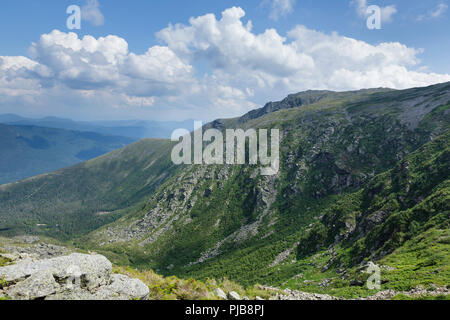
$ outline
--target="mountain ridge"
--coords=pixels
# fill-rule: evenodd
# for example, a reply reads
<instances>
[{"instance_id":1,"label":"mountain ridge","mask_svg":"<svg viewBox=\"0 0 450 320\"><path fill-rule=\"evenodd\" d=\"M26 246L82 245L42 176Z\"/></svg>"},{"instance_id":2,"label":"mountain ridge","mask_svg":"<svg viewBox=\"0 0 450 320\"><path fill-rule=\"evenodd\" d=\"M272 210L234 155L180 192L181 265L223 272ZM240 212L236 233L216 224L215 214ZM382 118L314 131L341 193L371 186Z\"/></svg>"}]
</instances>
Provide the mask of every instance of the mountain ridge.
<instances>
[{"instance_id":1,"label":"mountain ridge","mask_svg":"<svg viewBox=\"0 0 450 320\"><path fill-rule=\"evenodd\" d=\"M284 99L280 101L266 103L264 107L250 111L245 115L241 117L239 121L243 122L260 117L268 113L275 112L280 110L294 108L315 103L325 99L343 97L357 93L365 93L370 94L370 93L394 91L393 89L383 88L379 88L375 89L363 89L355 91L342 91L342 92L326 90L308 90L289 95Z\"/></svg>"}]
</instances>

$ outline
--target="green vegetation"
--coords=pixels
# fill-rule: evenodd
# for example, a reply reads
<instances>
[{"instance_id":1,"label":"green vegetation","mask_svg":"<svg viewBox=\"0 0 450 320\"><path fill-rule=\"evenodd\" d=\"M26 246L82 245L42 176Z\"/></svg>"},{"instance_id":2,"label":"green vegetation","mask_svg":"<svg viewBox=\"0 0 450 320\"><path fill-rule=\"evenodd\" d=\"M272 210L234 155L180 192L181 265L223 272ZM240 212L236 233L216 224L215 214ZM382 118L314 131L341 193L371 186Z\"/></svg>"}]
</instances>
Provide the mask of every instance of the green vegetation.
<instances>
[{"instance_id":1,"label":"green vegetation","mask_svg":"<svg viewBox=\"0 0 450 320\"><path fill-rule=\"evenodd\" d=\"M5 257L1 256L0 257L0 267L6 266L7 265L11 263L11 260ZM0 248L0 255L3 252ZM1 283L0 281L0 285L1 287Z\"/></svg>"},{"instance_id":2,"label":"green vegetation","mask_svg":"<svg viewBox=\"0 0 450 320\"><path fill-rule=\"evenodd\" d=\"M3 279L5 278L0 278L0 288L2 288L6 286L7 286L7 282Z\"/></svg>"},{"instance_id":3,"label":"green vegetation","mask_svg":"<svg viewBox=\"0 0 450 320\"><path fill-rule=\"evenodd\" d=\"M450 190L449 104L450 83L402 91L382 90L367 90L339 93L310 92L298 94L237 119L219 120L207 126L219 128L278 128L282 131L280 173L274 177L261 177L258 166L174 166L170 160L171 142L162 140L145 140L86 163L17 184L0 187L0 219L9 223L7 233L23 231L44 234L66 240L83 249L94 249L119 265L150 271L135 274L154 286L155 298L207 297L206 292L211 286L210 278L226 278L249 289L260 283L352 298L375 294L364 286L368 274L362 272L367 262L373 261L382 266L382 289L408 291L420 285L428 290L449 285L449 247L448 243ZM38 222L49 225L37 229Z\"/></svg>"},{"instance_id":4,"label":"green vegetation","mask_svg":"<svg viewBox=\"0 0 450 320\"><path fill-rule=\"evenodd\" d=\"M115 273L124 274L141 280L149 287L150 291L149 300L217 300L218 298L213 293L215 289L220 288L225 292L229 292L233 291L238 293L242 297L254 299L258 296L264 299L269 299L273 293L263 289L258 285L245 289L236 283L225 279L219 281L212 279L206 279L204 282L192 279L184 280L173 276L165 278L157 274L153 271L140 271L127 267L117 267L112 271Z\"/></svg>"},{"instance_id":5,"label":"green vegetation","mask_svg":"<svg viewBox=\"0 0 450 320\"><path fill-rule=\"evenodd\" d=\"M7 282L3 279L5 278L0 278L0 289L2 289L2 288L7 286ZM0 301L10 300L10 298L2 297L0 295ZM2 265L0 260L0 262L0 268ZM0 258L1 260L1 256Z\"/></svg>"},{"instance_id":6,"label":"green vegetation","mask_svg":"<svg viewBox=\"0 0 450 320\"><path fill-rule=\"evenodd\" d=\"M2 257L0 257L0 267L2 267L8 265L11 261L9 259Z\"/></svg>"}]
</instances>

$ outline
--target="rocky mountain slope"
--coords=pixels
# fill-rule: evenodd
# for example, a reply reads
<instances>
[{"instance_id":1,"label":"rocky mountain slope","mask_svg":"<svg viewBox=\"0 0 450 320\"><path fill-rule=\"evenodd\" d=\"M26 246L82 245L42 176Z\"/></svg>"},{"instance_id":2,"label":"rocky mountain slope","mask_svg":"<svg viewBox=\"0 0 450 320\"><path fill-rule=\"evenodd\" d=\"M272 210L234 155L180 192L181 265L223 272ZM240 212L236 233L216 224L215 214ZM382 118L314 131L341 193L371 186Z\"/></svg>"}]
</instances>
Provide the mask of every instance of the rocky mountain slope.
<instances>
[{"instance_id":1,"label":"rocky mountain slope","mask_svg":"<svg viewBox=\"0 0 450 320\"><path fill-rule=\"evenodd\" d=\"M449 278L449 244L448 240L449 204L449 166L450 83L399 91L381 89L339 93L312 91L290 96L284 101L269 104L240 118L216 120L204 128L281 129L281 168L276 176L261 176L258 165L174 166L170 160L171 143L167 141L144 141L77 167L0 188L0 226L9 226L7 232L13 233L21 228L64 238L72 238L79 247L95 249L116 263L143 268L152 268L165 275L193 276L202 279L209 277L227 277L246 285L261 283L352 297L375 294L363 286L367 276L359 271L370 259L385 266L383 277L385 288L407 291L419 285L446 286ZM37 223L48 223L48 228L36 230ZM430 241L435 246L422 246Z\"/></svg>"}]
</instances>

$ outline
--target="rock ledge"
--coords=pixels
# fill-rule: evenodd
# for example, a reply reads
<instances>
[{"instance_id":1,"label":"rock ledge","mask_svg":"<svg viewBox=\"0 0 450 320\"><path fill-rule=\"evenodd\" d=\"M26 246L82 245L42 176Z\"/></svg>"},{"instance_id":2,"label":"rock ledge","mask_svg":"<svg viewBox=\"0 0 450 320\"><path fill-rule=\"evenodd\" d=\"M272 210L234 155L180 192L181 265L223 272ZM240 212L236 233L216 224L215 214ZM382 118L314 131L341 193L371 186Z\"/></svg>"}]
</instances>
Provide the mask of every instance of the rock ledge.
<instances>
[{"instance_id":1,"label":"rock ledge","mask_svg":"<svg viewBox=\"0 0 450 320\"><path fill-rule=\"evenodd\" d=\"M38 260L19 260L14 264L0 268L0 297L18 300L33 300L37 299L52 300L127 300L136 299L143 300L148 298L149 290L147 286L139 280L130 278L124 275L111 274L112 264L106 257L96 254L90 255L86 254L74 253L67 256Z\"/></svg>"}]
</instances>

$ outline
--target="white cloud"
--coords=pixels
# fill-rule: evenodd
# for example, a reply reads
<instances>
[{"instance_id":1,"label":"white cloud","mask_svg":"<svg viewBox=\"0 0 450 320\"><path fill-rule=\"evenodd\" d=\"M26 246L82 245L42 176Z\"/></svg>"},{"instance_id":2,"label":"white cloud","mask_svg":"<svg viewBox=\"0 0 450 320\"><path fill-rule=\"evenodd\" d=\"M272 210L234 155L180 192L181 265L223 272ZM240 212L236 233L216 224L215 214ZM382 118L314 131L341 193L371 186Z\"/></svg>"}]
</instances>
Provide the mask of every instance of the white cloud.
<instances>
[{"instance_id":1,"label":"white cloud","mask_svg":"<svg viewBox=\"0 0 450 320\"><path fill-rule=\"evenodd\" d=\"M261 3L264 5L270 6L271 10L270 14L270 18L273 20L277 20L281 17L283 17L293 12L296 0L265 0Z\"/></svg>"},{"instance_id":2,"label":"white cloud","mask_svg":"<svg viewBox=\"0 0 450 320\"><path fill-rule=\"evenodd\" d=\"M245 12L240 8L234 7L223 12L221 20L216 20L215 15L207 15L196 18L190 20L190 26L171 26L159 32L157 36L162 40L167 43L169 47L180 55L189 59L196 58L208 61L213 69L226 69L230 71L236 71L241 70L242 66L253 71L282 76L291 75L301 69L313 69L314 62L311 58L301 52L297 52L293 46L284 44L287 39L279 35L275 29L269 29L258 35L252 33L251 23L244 25L241 20L245 16Z\"/></svg>"},{"instance_id":3,"label":"white cloud","mask_svg":"<svg viewBox=\"0 0 450 320\"><path fill-rule=\"evenodd\" d=\"M104 16L100 10L100 5L98 1L99 0L87 0L86 4L81 8L81 14L82 20L89 21L92 25L97 26L103 25L105 20Z\"/></svg>"},{"instance_id":4,"label":"white cloud","mask_svg":"<svg viewBox=\"0 0 450 320\"><path fill-rule=\"evenodd\" d=\"M444 14L448 8L448 7L449 6L444 3L440 3L436 8L435 10L431 11L431 15L434 19L435 18L442 16L443 12Z\"/></svg>"},{"instance_id":5,"label":"white cloud","mask_svg":"<svg viewBox=\"0 0 450 320\"><path fill-rule=\"evenodd\" d=\"M21 56L10 57L6 56L0 56L0 95L2 99L9 101L11 97L28 100L39 93L41 88L42 87L38 78L41 76L49 76L50 72L48 69L25 57Z\"/></svg>"},{"instance_id":6,"label":"white cloud","mask_svg":"<svg viewBox=\"0 0 450 320\"><path fill-rule=\"evenodd\" d=\"M335 33L329 35L300 25L290 31L286 37L279 35L276 30L270 29L260 34L253 33L249 25L242 22L245 12L239 8L232 8L223 12L222 18L218 20L212 15L206 15L190 20L190 25L170 26L159 33L158 37L180 56L187 60L201 59L208 62L213 71L213 75L222 82L238 88L250 88L255 91L255 96L266 96L266 93L297 91L304 89L323 88L339 90L346 89L355 89L368 86L387 86L397 88L403 88L413 85L427 84L431 79L423 74L410 72L409 69L420 65L418 56L423 50L408 47L397 42L372 45L365 42L341 36ZM443 76L434 75L437 81L450 78L447 74ZM398 76L391 70L403 70ZM358 77L352 80L349 74L358 74ZM339 74L344 77L339 80ZM331 80L330 75L335 76Z\"/></svg>"},{"instance_id":7,"label":"white cloud","mask_svg":"<svg viewBox=\"0 0 450 320\"><path fill-rule=\"evenodd\" d=\"M30 55L33 60L51 70L51 76L44 80L62 83L69 88L76 90L87 90L110 89L140 96L164 95L171 91L176 90L176 86L183 83L188 83L192 81L192 66L185 64L167 47L156 46L151 48L143 55L137 55L128 51L128 44L124 39L112 35L96 39L91 36L86 36L81 39L74 33L67 33L55 30L48 34L44 34L37 43L33 43L30 49Z\"/></svg>"},{"instance_id":8,"label":"white cloud","mask_svg":"<svg viewBox=\"0 0 450 320\"><path fill-rule=\"evenodd\" d=\"M150 47L145 54L130 53L125 39L113 35L97 38L90 36L79 38L76 34L57 31L42 35L38 42L31 45L29 57L0 57L0 106L17 104L29 108L33 106L41 108L49 104L67 107L76 107L103 112L121 112L129 117L130 110L148 109L161 117L212 119L210 118L237 116L270 100L280 99L291 93L311 89L348 90L375 87L388 87L400 89L450 81L450 75L427 72L419 57L422 51L397 42L382 43L374 45L334 33L328 34L298 25L284 36L272 28L260 33L254 33L251 22L244 22L245 12L240 8L233 7L224 11L220 18L209 14L190 19L188 25L171 25L156 34L162 45Z\"/></svg>"},{"instance_id":9,"label":"white cloud","mask_svg":"<svg viewBox=\"0 0 450 320\"><path fill-rule=\"evenodd\" d=\"M444 3L439 3L434 9L430 10L425 14L420 15L417 17L417 21L421 21L426 20L438 18L442 16L447 10L448 9L448 5Z\"/></svg>"},{"instance_id":10,"label":"white cloud","mask_svg":"<svg viewBox=\"0 0 450 320\"><path fill-rule=\"evenodd\" d=\"M393 15L397 13L397 9L395 5L389 5L384 7L380 7L381 11L381 18L382 22L392 22L393 18ZM369 15L367 11L369 5L367 1L368 0L352 0L353 5L354 5L359 16L363 18L367 18Z\"/></svg>"},{"instance_id":11,"label":"white cloud","mask_svg":"<svg viewBox=\"0 0 450 320\"><path fill-rule=\"evenodd\" d=\"M122 67L125 74L132 78L137 79L157 81L167 83L175 83L182 80L187 81L191 81L192 66L185 64L176 56L174 52L167 47L158 46L154 46L147 51L144 55L137 55L131 52L124 62Z\"/></svg>"}]
</instances>

